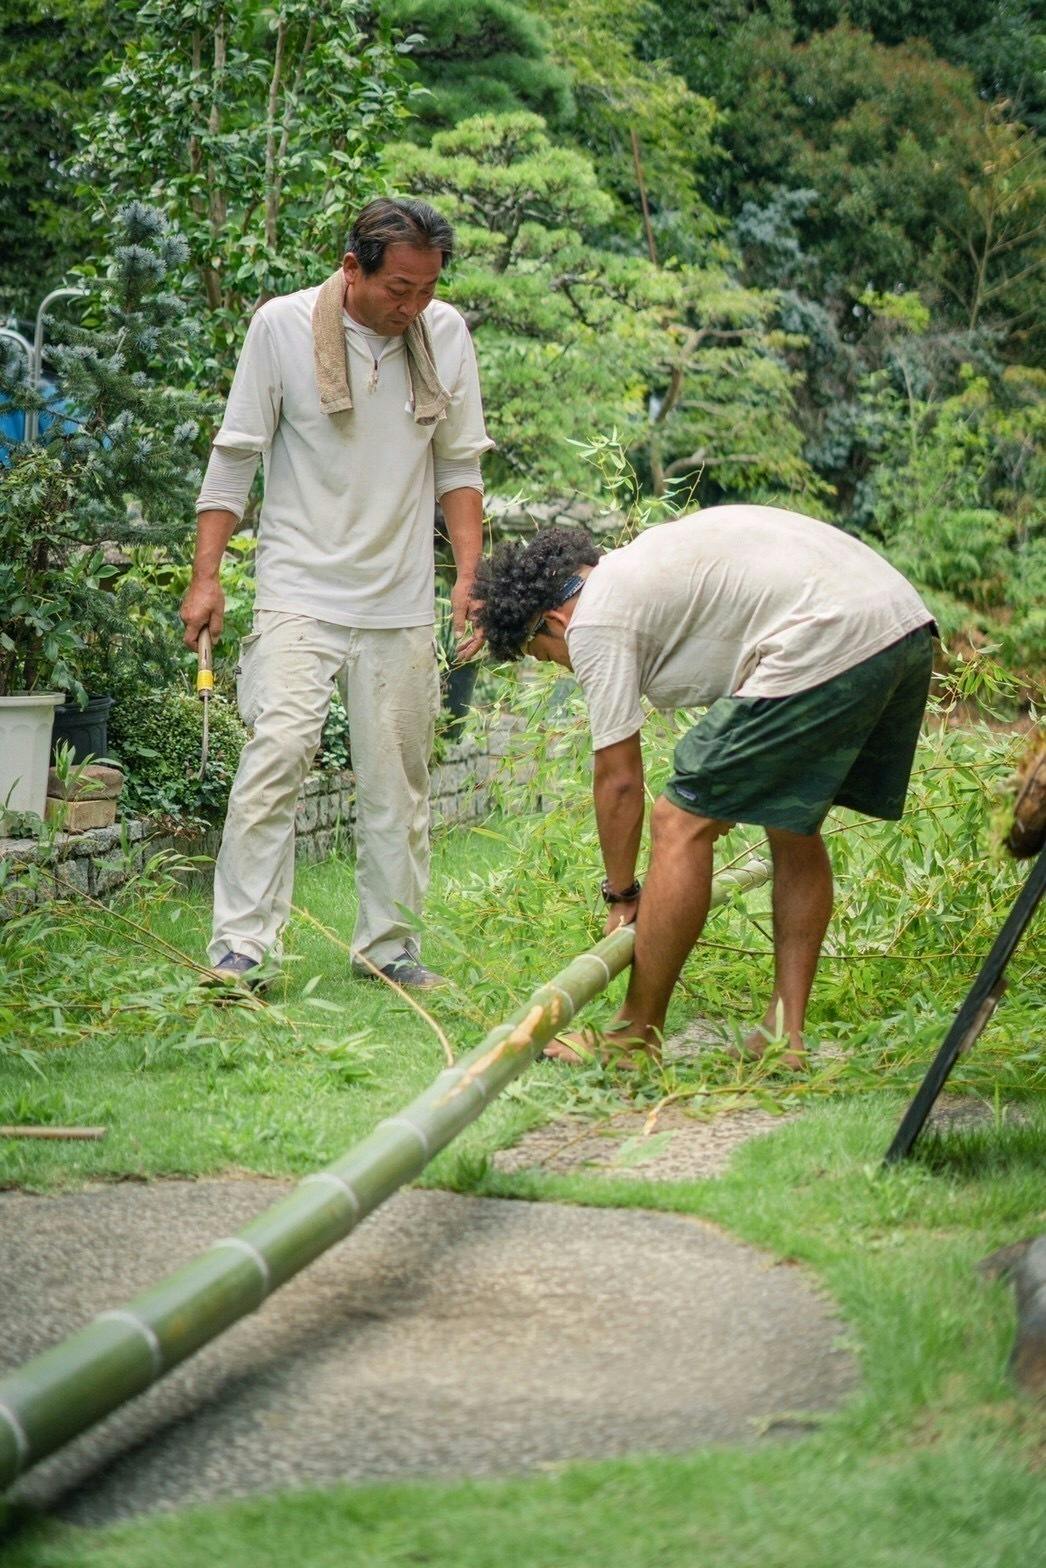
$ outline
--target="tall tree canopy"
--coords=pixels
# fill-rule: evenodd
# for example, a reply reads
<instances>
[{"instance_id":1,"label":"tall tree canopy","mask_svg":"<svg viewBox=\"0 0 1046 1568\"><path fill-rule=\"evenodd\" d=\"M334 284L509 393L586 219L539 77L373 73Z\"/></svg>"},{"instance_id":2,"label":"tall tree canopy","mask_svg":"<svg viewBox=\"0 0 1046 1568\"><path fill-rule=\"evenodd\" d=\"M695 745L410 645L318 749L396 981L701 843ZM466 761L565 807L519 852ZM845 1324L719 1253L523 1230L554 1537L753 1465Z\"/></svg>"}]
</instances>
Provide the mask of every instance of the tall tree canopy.
<instances>
[{"instance_id":1,"label":"tall tree canopy","mask_svg":"<svg viewBox=\"0 0 1046 1568\"><path fill-rule=\"evenodd\" d=\"M280 0L264 8L254 0L187 0L176 9L162 0L150 0L140 11L135 37L106 86L106 103L85 126L79 164L85 198L108 208L137 190L161 207L185 235L206 310L210 341L226 374L248 312L273 294L306 285L338 264L352 213L379 189L377 169L382 147L409 110L400 56L391 39L376 32L365 0Z\"/></svg>"},{"instance_id":2,"label":"tall tree canopy","mask_svg":"<svg viewBox=\"0 0 1046 1568\"><path fill-rule=\"evenodd\" d=\"M434 137L430 148L402 144L388 149L388 166L403 190L427 195L456 223L460 251L444 292L464 311L476 337L492 431L499 445L488 466L494 480L532 488L582 486L591 479L577 447L612 429L645 466L656 490L674 478L715 491L749 485L801 489L812 477L800 454L801 433L791 415L791 376L777 352L781 342L768 328L777 306L773 295L741 287L722 266L660 268L641 255L626 255L599 242L616 205L600 185L591 158L553 144L539 117L519 114L474 117Z\"/></svg>"},{"instance_id":3,"label":"tall tree canopy","mask_svg":"<svg viewBox=\"0 0 1046 1568\"><path fill-rule=\"evenodd\" d=\"M549 56L549 33L539 14L534 16L513 0L379 0L379 14L411 40L413 59L427 93L415 103L414 135L424 141L437 129L448 128L482 108L484 112L497 113L525 110L536 112L552 125L566 125L574 116L574 99L570 74Z\"/></svg>"}]
</instances>

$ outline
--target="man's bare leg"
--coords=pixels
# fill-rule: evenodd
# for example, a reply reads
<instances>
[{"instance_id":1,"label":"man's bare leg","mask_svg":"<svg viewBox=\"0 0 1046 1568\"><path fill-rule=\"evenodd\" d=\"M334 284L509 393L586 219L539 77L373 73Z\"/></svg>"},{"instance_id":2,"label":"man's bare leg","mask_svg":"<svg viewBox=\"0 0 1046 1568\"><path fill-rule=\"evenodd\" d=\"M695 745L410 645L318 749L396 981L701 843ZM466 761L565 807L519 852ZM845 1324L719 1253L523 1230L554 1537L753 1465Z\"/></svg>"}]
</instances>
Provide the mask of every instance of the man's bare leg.
<instances>
[{"instance_id":1,"label":"man's bare leg","mask_svg":"<svg viewBox=\"0 0 1046 1568\"><path fill-rule=\"evenodd\" d=\"M833 886L830 860L820 834L804 835L771 828L768 832L774 867L772 903L775 964L774 989L760 1029L752 1032L745 1041L745 1054L762 1056L767 1044L767 1036L786 1035L791 1049L782 1057L782 1066L801 1067L804 1057L803 1032L805 1013L823 941L832 910Z\"/></svg>"},{"instance_id":2,"label":"man's bare leg","mask_svg":"<svg viewBox=\"0 0 1046 1568\"><path fill-rule=\"evenodd\" d=\"M635 953L627 994L616 1019L604 1037L610 1045L620 1045L626 1052L639 1041L655 1055L658 1050L670 996L685 960L702 931L710 906L714 841L731 824L697 816L677 807L663 795L655 803L651 818L652 854L637 915ZM558 1043L548 1047L545 1054L565 1060L579 1060L579 1054Z\"/></svg>"}]
</instances>

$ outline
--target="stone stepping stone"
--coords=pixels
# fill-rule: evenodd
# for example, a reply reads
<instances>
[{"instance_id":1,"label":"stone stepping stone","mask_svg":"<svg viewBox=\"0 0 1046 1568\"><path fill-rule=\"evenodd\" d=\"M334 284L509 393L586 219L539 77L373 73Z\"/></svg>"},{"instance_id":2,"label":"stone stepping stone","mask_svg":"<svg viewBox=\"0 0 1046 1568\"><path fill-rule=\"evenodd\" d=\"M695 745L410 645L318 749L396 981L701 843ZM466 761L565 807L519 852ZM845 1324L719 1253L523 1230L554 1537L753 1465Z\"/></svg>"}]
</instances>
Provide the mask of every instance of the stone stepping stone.
<instances>
[{"instance_id":1,"label":"stone stepping stone","mask_svg":"<svg viewBox=\"0 0 1046 1568\"><path fill-rule=\"evenodd\" d=\"M692 1218L634 1210L600 1210L410 1190L401 1193L262 1307L138 1399L23 1477L12 1495L77 1523L102 1524L141 1513L284 1488L422 1477L460 1477L535 1471L560 1462L645 1451L681 1452L709 1443L759 1441L803 1431L857 1387L856 1362L838 1343L844 1326L807 1275ZM289 1189L287 1183L254 1180L120 1184L52 1198L0 1193L0 1367L21 1363L235 1230Z\"/></svg>"}]
</instances>

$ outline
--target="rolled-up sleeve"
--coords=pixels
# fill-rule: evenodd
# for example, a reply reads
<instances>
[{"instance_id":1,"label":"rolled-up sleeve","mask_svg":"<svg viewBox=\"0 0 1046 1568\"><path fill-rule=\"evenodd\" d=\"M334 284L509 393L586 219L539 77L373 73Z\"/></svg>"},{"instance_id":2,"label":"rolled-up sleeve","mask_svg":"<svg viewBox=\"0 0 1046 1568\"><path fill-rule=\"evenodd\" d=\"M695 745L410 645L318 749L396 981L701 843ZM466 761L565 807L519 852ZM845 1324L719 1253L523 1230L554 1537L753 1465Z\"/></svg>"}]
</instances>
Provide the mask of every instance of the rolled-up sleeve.
<instances>
[{"instance_id":1,"label":"rolled-up sleeve","mask_svg":"<svg viewBox=\"0 0 1046 1568\"><path fill-rule=\"evenodd\" d=\"M436 498L457 488L472 488L483 494L480 460L483 453L496 445L485 429L477 365L471 337L464 328L460 364L445 419L439 422L433 437L434 477Z\"/></svg>"},{"instance_id":2,"label":"rolled-up sleeve","mask_svg":"<svg viewBox=\"0 0 1046 1568\"><path fill-rule=\"evenodd\" d=\"M238 519L242 519L259 460L259 453L253 450L241 451L216 444L212 448L201 490L196 501L196 511L221 510L232 512Z\"/></svg>"},{"instance_id":3,"label":"rolled-up sleeve","mask_svg":"<svg viewBox=\"0 0 1046 1568\"><path fill-rule=\"evenodd\" d=\"M269 449L279 420L282 404L282 377L274 339L263 308L251 320L239 358L220 429L214 439L211 457L195 510L224 509L242 516L259 457Z\"/></svg>"}]
</instances>

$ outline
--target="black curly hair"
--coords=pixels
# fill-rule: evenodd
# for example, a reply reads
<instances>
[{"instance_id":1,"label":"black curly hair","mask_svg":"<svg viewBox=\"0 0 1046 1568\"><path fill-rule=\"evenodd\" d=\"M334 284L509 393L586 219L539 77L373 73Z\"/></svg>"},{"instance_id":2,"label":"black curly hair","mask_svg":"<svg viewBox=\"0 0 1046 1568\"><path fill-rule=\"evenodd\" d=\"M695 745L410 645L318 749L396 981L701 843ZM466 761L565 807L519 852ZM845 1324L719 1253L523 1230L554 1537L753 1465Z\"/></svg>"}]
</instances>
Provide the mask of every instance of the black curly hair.
<instances>
[{"instance_id":1,"label":"black curly hair","mask_svg":"<svg viewBox=\"0 0 1046 1568\"><path fill-rule=\"evenodd\" d=\"M557 526L540 531L529 543L502 541L489 556L479 560L473 594L479 603L474 614L475 622L484 630L492 657L511 662L522 658L524 646L538 613L554 606L565 583L580 566L595 566L603 552L585 528Z\"/></svg>"}]
</instances>

